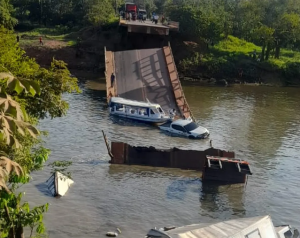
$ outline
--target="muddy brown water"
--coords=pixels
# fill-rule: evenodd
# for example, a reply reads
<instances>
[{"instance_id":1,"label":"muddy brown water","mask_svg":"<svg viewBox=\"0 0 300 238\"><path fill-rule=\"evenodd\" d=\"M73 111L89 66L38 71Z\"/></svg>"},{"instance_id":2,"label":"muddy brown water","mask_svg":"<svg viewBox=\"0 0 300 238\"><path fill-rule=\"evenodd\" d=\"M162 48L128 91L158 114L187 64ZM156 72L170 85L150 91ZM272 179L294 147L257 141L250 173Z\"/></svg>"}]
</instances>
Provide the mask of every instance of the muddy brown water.
<instances>
[{"instance_id":1,"label":"muddy brown water","mask_svg":"<svg viewBox=\"0 0 300 238\"><path fill-rule=\"evenodd\" d=\"M169 148L174 146L185 149L206 149L209 145L209 140L197 141L167 136L156 129L142 124L110 118L106 108L104 83L95 81L87 81L81 84L82 94L65 95L70 105L70 109L65 117L52 120L48 119L41 122L40 128L49 131L49 136L45 140L45 145L53 151L48 161L61 160L72 160L74 164L70 167L75 183L64 198L57 199L49 196L45 182L50 175L48 166L42 171L32 174L32 182L21 188L26 191L25 200L29 200L31 205L39 205L47 202L51 205L45 218L48 234L54 238L81 237L105 237L105 233L120 228L122 232L118 237L143 237L150 228L171 225L178 226L202 222L213 222L228 219L270 214L275 224L290 224L299 228L300 188L299 164L300 142L300 89L244 86L223 88L188 85L184 86L186 97L195 116L201 124L210 130L214 146L223 149L234 150L238 158L246 159L251 163L253 175L249 177L247 186L217 186L210 184L202 184L199 173L194 171L183 171L174 169L119 165L110 165L101 130L105 130L108 137L113 140L122 141L135 145Z\"/></svg>"}]
</instances>

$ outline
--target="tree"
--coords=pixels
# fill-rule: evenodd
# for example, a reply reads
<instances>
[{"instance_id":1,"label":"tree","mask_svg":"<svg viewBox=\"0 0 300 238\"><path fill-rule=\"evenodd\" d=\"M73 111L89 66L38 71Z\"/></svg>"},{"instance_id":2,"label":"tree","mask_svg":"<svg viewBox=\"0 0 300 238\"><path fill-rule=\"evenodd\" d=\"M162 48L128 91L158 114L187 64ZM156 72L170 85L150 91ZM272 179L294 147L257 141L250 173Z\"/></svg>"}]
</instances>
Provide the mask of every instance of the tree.
<instances>
[{"instance_id":1,"label":"tree","mask_svg":"<svg viewBox=\"0 0 300 238\"><path fill-rule=\"evenodd\" d=\"M110 0L91 0L87 5L87 11L86 20L91 24L97 26L102 26L115 20L115 12Z\"/></svg>"},{"instance_id":2,"label":"tree","mask_svg":"<svg viewBox=\"0 0 300 238\"><path fill-rule=\"evenodd\" d=\"M277 22L277 26L275 30L275 58L279 58L280 54L280 51L281 47L290 43L293 43L300 39L300 17L299 15L294 13L288 14L289 13L285 13L279 18L281 19Z\"/></svg>"},{"instance_id":3,"label":"tree","mask_svg":"<svg viewBox=\"0 0 300 238\"><path fill-rule=\"evenodd\" d=\"M260 61L268 60L269 56L269 55L274 38L274 34L273 36L275 30L264 25L261 26L261 27L257 29L254 33L254 38L256 38L261 42L262 46L262 51L260 59ZM267 47L267 52L266 50Z\"/></svg>"},{"instance_id":4,"label":"tree","mask_svg":"<svg viewBox=\"0 0 300 238\"><path fill-rule=\"evenodd\" d=\"M49 155L49 150L43 147L41 143L42 137L45 133L38 131L35 127L39 119L43 118L48 115L55 117L64 115L69 105L62 98L62 94L66 92L79 92L76 78L70 77L70 73L67 68L65 62L53 60L50 69L41 68L33 59L28 58L15 41L15 37L13 33L3 28L0 28L0 195L1 199L0 204L0 237L17 238L24 237L24 227L29 227L31 230L31 236L34 230L39 234L44 233L43 214L49 208L47 204L30 209L28 203L21 203L22 193L16 194L15 189L19 184L28 182L30 172L41 169Z\"/></svg>"},{"instance_id":5,"label":"tree","mask_svg":"<svg viewBox=\"0 0 300 238\"><path fill-rule=\"evenodd\" d=\"M2 25L8 29L12 29L17 23L18 22L17 19L12 16L14 9L12 5L11 5L9 0L0 0L0 26Z\"/></svg>"}]
</instances>

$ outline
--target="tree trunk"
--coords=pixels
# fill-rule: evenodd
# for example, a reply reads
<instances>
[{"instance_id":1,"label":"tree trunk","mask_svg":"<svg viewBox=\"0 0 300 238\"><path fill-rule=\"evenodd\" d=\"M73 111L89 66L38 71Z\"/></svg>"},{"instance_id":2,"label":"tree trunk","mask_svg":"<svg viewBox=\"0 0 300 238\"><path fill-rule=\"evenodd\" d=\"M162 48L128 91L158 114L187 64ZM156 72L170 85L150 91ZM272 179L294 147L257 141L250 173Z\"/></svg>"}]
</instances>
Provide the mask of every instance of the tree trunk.
<instances>
[{"instance_id":1,"label":"tree trunk","mask_svg":"<svg viewBox=\"0 0 300 238\"><path fill-rule=\"evenodd\" d=\"M262 50L260 60L261 62L264 61L265 51L266 45L264 41L262 48Z\"/></svg>"},{"instance_id":2,"label":"tree trunk","mask_svg":"<svg viewBox=\"0 0 300 238\"><path fill-rule=\"evenodd\" d=\"M266 62L269 58L271 49L271 44L269 43L268 42L267 46L265 58Z\"/></svg>"},{"instance_id":3,"label":"tree trunk","mask_svg":"<svg viewBox=\"0 0 300 238\"><path fill-rule=\"evenodd\" d=\"M23 228L24 227L20 226L16 228L16 238L25 238Z\"/></svg>"},{"instance_id":4,"label":"tree trunk","mask_svg":"<svg viewBox=\"0 0 300 238\"><path fill-rule=\"evenodd\" d=\"M278 59L279 59L280 53L280 48L281 48L279 44L276 44L275 51L275 58Z\"/></svg>"}]
</instances>

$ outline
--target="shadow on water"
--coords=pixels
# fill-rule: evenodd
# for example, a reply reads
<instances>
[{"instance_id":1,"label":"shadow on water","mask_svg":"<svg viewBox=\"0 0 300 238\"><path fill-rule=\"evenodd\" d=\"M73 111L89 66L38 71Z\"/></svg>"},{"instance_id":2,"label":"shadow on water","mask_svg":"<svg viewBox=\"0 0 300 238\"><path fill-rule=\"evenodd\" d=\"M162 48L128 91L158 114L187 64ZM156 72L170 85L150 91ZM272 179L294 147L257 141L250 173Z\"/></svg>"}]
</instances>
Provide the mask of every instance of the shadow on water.
<instances>
[{"instance_id":1,"label":"shadow on water","mask_svg":"<svg viewBox=\"0 0 300 238\"><path fill-rule=\"evenodd\" d=\"M245 215L246 213L244 201L244 196L245 188L244 184L225 185L221 185L218 183L210 181L206 181L202 183L202 188L200 198L200 208L208 213L213 212L217 213L223 210L231 210L231 215Z\"/></svg>"},{"instance_id":2,"label":"shadow on water","mask_svg":"<svg viewBox=\"0 0 300 238\"><path fill-rule=\"evenodd\" d=\"M188 193L186 192L191 190L196 193L200 193L201 184L201 180L198 178L179 178L181 179L176 179L171 182L171 183L167 188L166 194L167 198L167 199L174 200L184 200L187 194Z\"/></svg>"},{"instance_id":3,"label":"shadow on water","mask_svg":"<svg viewBox=\"0 0 300 238\"><path fill-rule=\"evenodd\" d=\"M48 186L46 182L42 183L40 183L35 185L38 190L39 191L44 195L48 197L53 197L51 193L48 188Z\"/></svg>"}]
</instances>

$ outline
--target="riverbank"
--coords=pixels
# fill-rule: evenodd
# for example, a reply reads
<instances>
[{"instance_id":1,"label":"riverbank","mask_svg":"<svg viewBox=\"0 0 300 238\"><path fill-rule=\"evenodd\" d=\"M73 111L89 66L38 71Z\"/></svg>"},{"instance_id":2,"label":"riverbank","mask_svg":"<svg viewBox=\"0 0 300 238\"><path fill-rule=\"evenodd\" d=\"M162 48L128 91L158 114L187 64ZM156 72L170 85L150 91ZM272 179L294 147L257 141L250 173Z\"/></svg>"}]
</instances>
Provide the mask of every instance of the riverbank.
<instances>
[{"instance_id":1,"label":"riverbank","mask_svg":"<svg viewBox=\"0 0 300 238\"><path fill-rule=\"evenodd\" d=\"M223 86L235 84L267 85L270 86L300 86L300 53L286 50L282 50L280 59L275 59L271 57L268 61L260 62L258 60L261 48L253 44L231 36L222 40L214 45L200 42L187 41L177 34L170 37L172 49L180 77L183 81L191 81L200 85L214 85ZM103 75L105 69L104 54L104 47L113 49L119 40L121 35L116 28L107 29L102 31L89 27L76 32L71 32L66 34L46 28L39 28L29 32L20 33L20 46L26 51L27 55L36 59L39 64L46 67L49 66L53 58L65 61L68 65L70 71L78 70L87 72L91 72ZM44 45L39 45L39 39L41 35ZM256 52L257 58L253 59L252 52Z\"/></svg>"},{"instance_id":2,"label":"riverbank","mask_svg":"<svg viewBox=\"0 0 300 238\"><path fill-rule=\"evenodd\" d=\"M274 58L274 52L270 52L269 60L262 62L260 61L261 47L249 42L245 41L232 36L224 37L218 42L208 44L199 40L198 42L184 40L180 34L178 37L173 37L171 43L174 55L181 78L186 78L206 84L224 85L225 84L249 84L262 85L285 86L300 86L300 52L284 49L282 49L279 60Z\"/></svg>"},{"instance_id":3,"label":"riverbank","mask_svg":"<svg viewBox=\"0 0 300 238\"><path fill-rule=\"evenodd\" d=\"M68 64L68 69L72 72L76 71L77 72L81 71L99 74L103 76L105 68L104 55L104 46L113 47L113 42L110 38L112 31L98 31L92 27L88 27L75 32L71 32L64 34L58 31L54 31L50 28L40 28L27 32L19 32L20 40L20 47L26 51L27 56L34 58L42 67L48 67L51 63L53 58L58 60L62 60ZM43 45L39 41L40 37L42 37Z\"/></svg>"}]
</instances>

